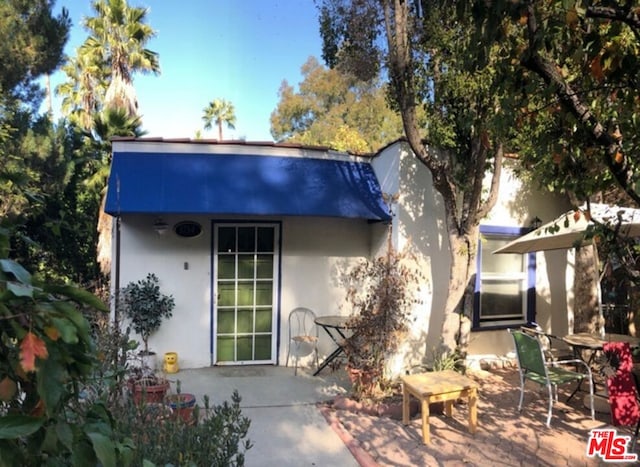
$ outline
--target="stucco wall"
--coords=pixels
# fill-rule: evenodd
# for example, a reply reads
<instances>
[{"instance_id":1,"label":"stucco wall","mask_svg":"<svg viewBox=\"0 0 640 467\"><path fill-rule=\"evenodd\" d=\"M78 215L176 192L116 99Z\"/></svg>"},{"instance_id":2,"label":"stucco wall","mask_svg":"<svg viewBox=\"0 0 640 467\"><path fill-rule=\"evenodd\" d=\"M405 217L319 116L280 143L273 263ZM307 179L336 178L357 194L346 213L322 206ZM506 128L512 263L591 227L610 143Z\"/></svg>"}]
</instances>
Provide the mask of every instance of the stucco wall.
<instances>
[{"instance_id":1,"label":"stucco wall","mask_svg":"<svg viewBox=\"0 0 640 467\"><path fill-rule=\"evenodd\" d=\"M162 219L171 226L185 219L198 221L203 226L203 233L195 238L180 238L170 230L159 236L152 228L155 218L150 216L125 216L121 221L120 287L145 277L151 271L159 277L162 293L174 295L176 306L172 318L162 324L161 329L150 338L150 349L157 353L160 361L164 353L170 351L178 353L180 366L184 368L204 367L211 365L211 243L212 219L205 217L168 216ZM280 335L277 364L284 365L288 343L287 331L289 311L300 306L311 308L319 315L346 314L350 311L344 307L345 290L339 279L354 261L369 256L373 242L379 244L385 228L362 220L318 218L292 218L281 219L281 264L279 329ZM333 343L321 331L319 348L321 357L333 350ZM274 219L251 219L234 219L269 223Z\"/></svg>"},{"instance_id":2,"label":"stucco wall","mask_svg":"<svg viewBox=\"0 0 640 467\"><path fill-rule=\"evenodd\" d=\"M173 351L178 353L180 366L188 367L206 366L210 363L209 343L211 299L210 289L211 241L211 223L205 218L188 218L200 222L204 232L196 238L182 238L169 231L159 236L153 229L154 217L146 216L125 216L121 221L120 286L124 288L129 282L141 279L151 272L159 278L161 291L174 297L176 305L171 319L162 323L160 328L149 340L150 349L156 352L160 360L165 352ZM162 219L171 225L186 218L183 217L166 217ZM189 263L186 270L184 262Z\"/></svg>"},{"instance_id":3,"label":"stucco wall","mask_svg":"<svg viewBox=\"0 0 640 467\"><path fill-rule=\"evenodd\" d=\"M396 246L413 245L419 252L426 278L425 289L429 295L424 302L424 306L415 310L415 318L421 327L413 326L412 343L404 347L409 359L415 364L416 349L423 350L427 361L439 342L449 276L449 246L444 223L444 210L441 195L434 190L430 171L413 155L407 143L398 142L383 150L372 162L383 191L398 200L394 206L394 227ZM573 275L572 253L563 250L537 253L536 302L537 319L544 328L558 335L563 335L568 332L572 314L572 299L571 295ZM483 225L528 227L536 215L546 223L569 208L563 200L551 194L542 192L518 179L510 168L510 162L506 161L500 185L499 201L488 217L483 221ZM513 345L506 330L472 332L469 353L473 355L502 356L511 351Z\"/></svg>"}]
</instances>

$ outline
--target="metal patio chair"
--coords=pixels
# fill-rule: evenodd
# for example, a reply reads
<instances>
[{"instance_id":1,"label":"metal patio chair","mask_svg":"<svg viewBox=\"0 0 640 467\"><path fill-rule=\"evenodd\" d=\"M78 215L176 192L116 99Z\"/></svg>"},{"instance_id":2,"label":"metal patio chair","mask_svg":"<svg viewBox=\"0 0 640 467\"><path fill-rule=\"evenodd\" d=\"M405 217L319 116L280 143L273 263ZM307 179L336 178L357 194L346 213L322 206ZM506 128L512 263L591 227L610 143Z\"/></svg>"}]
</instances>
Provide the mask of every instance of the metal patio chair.
<instances>
[{"instance_id":1,"label":"metal patio chair","mask_svg":"<svg viewBox=\"0 0 640 467\"><path fill-rule=\"evenodd\" d=\"M559 385L575 382L579 384L586 378L589 382L591 407L591 416L595 421L594 400L594 389L591 369L585 362L579 359L552 361L547 361L540 340L519 330L508 329L513 338L516 352L520 378L520 396L518 411L522 410L524 395L524 387L527 380L547 388L549 399L546 427L551 427L551 421L553 404L557 399L557 389ZM577 368L584 367L584 372L570 370L561 365L573 365Z\"/></svg>"},{"instance_id":2,"label":"metal patio chair","mask_svg":"<svg viewBox=\"0 0 640 467\"><path fill-rule=\"evenodd\" d=\"M318 327L315 322L316 318L316 314L309 308L299 307L292 310L289 315L288 322L288 330L289 342L285 366L289 366L288 365L292 344L294 347L295 358L294 369L294 374L297 375L298 363L301 351L304 348L314 354L315 359L316 369L318 368L318 350L317 346L319 338L318 333Z\"/></svg>"},{"instance_id":3,"label":"metal patio chair","mask_svg":"<svg viewBox=\"0 0 640 467\"><path fill-rule=\"evenodd\" d=\"M574 359L576 356L572 348L559 337L552 334L546 333L535 323L531 325L520 327L521 331L538 339L541 344L547 360L552 361Z\"/></svg>"}]
</instances>

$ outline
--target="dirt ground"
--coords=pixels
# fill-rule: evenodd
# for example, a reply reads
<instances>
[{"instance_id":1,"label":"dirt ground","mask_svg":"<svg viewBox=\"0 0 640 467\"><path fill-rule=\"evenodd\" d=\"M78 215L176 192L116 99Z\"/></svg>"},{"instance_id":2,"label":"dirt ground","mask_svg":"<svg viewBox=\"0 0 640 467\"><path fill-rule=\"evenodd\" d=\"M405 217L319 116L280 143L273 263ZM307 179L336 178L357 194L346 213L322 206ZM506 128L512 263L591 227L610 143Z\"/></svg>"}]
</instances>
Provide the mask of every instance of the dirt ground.
<instances>
[{"instance_id":1,"label":"dirt ground","mask_svg":"<svg viewBox=\"0 0 640 467\"><path fill-rule=\"evenodd\" d=\"M321 407L324 415L363 466L551 466L639 465L640 464L604 462L600 457L587 458L587 441L593 428L612 428L609 414L596 412L596 421L591 420L590 412L583 404L584 392L579 392L569 403L565 402L573 386L559 390L559 400L554 406L551 428L546 428L547 400L546 390L541 392L535 384L527 383L523 410L520 414L517 409L519 394L518 372L514 369L501 369L488 372L475 372L469 375L479 382L478 429L474 435L467 432L468 408L465 402L456 402L452 419L438 414L430 417L431 442L428 446L422 443L421 419L419 414L413 417L409 425L404 426L401 421L385 417L372 416L334 408L331 404ZM617 427L618 435L632 436L635 427ZM637 448L632 452L640 452Z\"/></svg>"}]
</instances>

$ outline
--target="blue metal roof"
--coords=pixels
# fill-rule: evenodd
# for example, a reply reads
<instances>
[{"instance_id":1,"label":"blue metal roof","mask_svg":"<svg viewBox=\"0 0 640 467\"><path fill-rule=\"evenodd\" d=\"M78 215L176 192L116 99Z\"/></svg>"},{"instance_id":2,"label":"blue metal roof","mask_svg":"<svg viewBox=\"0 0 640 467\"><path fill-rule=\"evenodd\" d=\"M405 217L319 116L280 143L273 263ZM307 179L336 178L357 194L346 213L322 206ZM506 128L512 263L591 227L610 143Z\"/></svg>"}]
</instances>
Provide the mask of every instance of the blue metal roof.
<instances>
[{"instance_id":1,"label":"blue metal roof","mask_svg":"<svg viewBox=\"0 0 640 467\"><path fill-rule=\"evenodd\" d=\"M308 158L236 154L163 153L114 152L109 180L105 211L111 215L126 214L175 214L317 216L389 220L390 216L387 206L383 200L379 184L370 163Z\"/></svg>"}]
</instances>

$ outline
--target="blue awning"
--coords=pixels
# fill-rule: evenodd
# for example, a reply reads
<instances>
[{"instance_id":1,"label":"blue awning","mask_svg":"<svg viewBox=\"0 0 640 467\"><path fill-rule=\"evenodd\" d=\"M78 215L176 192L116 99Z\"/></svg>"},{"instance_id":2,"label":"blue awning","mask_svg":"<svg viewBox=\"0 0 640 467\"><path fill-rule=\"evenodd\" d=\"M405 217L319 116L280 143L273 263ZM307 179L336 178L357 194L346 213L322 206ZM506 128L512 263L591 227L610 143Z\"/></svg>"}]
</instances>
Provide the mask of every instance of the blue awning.
<instances>
[{"instance_id":1,"label":"blue awning","mask_svg":"<svg viewBox=\"0 0 640 467\"><path fill-rule=\"evenodd\" d=\"M105 209L110 215L127 214L194 214L223 215L315 216L355 218L386 221L390 219L388 208L383 200L380 187L371 165L365 162L239 154L219 154L114 152Z\"/></svg>"}]
</instances>

